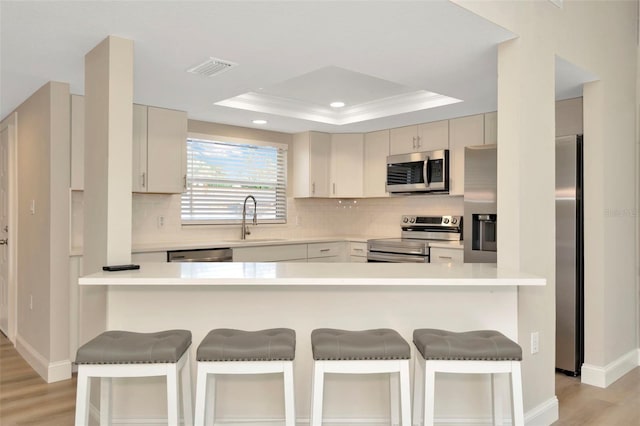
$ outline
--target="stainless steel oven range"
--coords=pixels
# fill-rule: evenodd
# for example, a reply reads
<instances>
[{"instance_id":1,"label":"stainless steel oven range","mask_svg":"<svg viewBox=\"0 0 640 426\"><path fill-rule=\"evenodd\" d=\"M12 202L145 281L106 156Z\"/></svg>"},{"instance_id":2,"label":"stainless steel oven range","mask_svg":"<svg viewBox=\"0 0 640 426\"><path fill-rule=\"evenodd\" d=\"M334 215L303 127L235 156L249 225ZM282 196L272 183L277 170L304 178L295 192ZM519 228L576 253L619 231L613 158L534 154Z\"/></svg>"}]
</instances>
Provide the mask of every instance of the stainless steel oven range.
<instances>
[{"instance_id":1,"label":"stainless steel oven range","mask_svg":"<svg viewBox=\"0 0 640 426\"><path fill-rule=\"evenodd\" d=\"M429 246L432 241L460 241L462 237L462 216L418 216L404 215L401 220L402 238L370 239L367 243L368 248L367 255L368 262L416 263L429 263L430 251Z\"/></svg>"}]
</instances>

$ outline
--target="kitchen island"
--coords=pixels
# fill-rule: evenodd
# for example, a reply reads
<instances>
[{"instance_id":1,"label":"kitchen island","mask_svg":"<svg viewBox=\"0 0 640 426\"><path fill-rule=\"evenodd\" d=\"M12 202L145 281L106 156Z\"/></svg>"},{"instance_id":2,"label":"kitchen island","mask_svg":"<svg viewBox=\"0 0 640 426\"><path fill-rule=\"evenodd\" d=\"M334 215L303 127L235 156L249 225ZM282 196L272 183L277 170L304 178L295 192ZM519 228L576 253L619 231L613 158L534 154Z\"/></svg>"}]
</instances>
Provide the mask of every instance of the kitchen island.
<instances>
[{"instance_id":1,"label":"kitchen island","mask_svg":"<svg viewBox=\"0 0 640 426\"><path fill-rule=\"evenodd\" d=\"M296 414L300 423L308 422L312 360L309 335L314 328L326 327L350 329L394 328L410 343L414 328L442 328L457 331L476 329L496 329L518 342L518 287L523 286L544 286L546 280L531 275L498 269L490 264L294 263L145 263L136 271L100 272L80 278L80 286L107 286L106 328L145 332L178 328L191 330L193 334L192 362L195 368L195 349L210 329L223 327L252 330L276 327L289 327L297 332L295 368ZM389 415L387 376L365 376L329 377L325 390L325 414L332 422L357 421L361 424L383 424ZM280 377L232 377L218 380L218 414L223 421L251 421L255 424L263 424L282 415L283 400ZM491 413L489 382L486 377L464 376L445 376L438 382L436 417L440 419L461 419L473 422L488 419ZM132 380L124 379L116 384L114 396L114 418L127 423L155 423L162 417L164 409L164 389L160 378Z\"/></svg>"}]
</instances>

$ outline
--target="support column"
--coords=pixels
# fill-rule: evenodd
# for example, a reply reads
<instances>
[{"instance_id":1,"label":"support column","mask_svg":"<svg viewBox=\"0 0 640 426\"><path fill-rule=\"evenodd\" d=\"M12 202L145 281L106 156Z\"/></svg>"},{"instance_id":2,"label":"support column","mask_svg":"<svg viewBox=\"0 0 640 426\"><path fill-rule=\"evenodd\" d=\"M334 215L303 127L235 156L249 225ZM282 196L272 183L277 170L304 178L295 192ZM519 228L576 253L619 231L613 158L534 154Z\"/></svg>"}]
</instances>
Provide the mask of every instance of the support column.
<instances>
[{"instance_id":1,"label":"support column","mask_svg":"<svg viewBox=\"0 0 640 426\"><path fill-rule=\"evenodd\" d=\"M555 81L555 58L552 50L539 46L540 40L519 38L500 44L498 52L498 266L530 273L547 278L547 286L539 288L519 288L518 293L518 340L523 349L523 373L525 412L548 401L555 393L554 373L555 357L555 299ZM530 334L539 332L540 352L532 356L530 348Z\"/></svg>"},{"instance_id":2,"label":"support column","mask_svg":"<svg viewBox=\"0 0 640 426\"><path fill-rule=\"evenodd\" d=\"M131 239L132 201L131 188L133 75L133 41L109 36L85 56L85 150L83 260L83 275L99 271L103 265L131 263ZM80 307L81 328L79 343L83 343L105 329L106 319L106 293L104 289L93 289L83 288Z\"/></svg>"}]
</instances>

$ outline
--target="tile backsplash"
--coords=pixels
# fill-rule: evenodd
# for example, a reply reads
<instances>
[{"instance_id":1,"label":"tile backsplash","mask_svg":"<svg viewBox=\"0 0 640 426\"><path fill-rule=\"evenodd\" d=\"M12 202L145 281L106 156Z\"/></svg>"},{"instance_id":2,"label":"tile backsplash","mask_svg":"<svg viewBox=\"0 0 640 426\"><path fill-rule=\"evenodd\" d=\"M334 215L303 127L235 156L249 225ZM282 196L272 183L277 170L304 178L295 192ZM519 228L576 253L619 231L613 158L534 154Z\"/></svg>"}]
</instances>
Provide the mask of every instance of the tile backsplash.
<instances>
[{"instance_id":1,"label":"tile backsplash","mask_svg":"<svg viewBox=\"0 0 640 426\"><path fill-rule=\"evenodd\" d=\"M399 220L403 214L445 215L463 215L463 197L439 195L428 196L422 195L381 198L359 199L305 199L287 198L288 220L286 224L262 224L250 227L253 238L293 238L341 235L371 237L400 236ZM134 245L181 241L186 242L216 241L240 238L240 225L182 226L180 215L180 195L146 194L132 194L132 241ZM71 235L72 248L79 249L82 245L82 215L83 201L82 192L73 190L71 197L72 214Z\"/></svg>"}]
</instances>

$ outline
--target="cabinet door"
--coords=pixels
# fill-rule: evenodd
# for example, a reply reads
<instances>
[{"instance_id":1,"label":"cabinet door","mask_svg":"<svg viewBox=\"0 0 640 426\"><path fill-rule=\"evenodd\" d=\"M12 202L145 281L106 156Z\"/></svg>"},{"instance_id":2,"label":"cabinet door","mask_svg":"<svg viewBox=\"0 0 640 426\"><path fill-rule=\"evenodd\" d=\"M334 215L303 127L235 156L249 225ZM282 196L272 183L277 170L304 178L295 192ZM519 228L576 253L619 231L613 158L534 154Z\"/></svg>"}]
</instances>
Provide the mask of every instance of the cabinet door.
<instances>
[{"instance_id":1,"label":"cabinet door","mask_svg":"<svg viewBox=\"0 0 640 426\"><path fill-rule=\"evenodd\" d=\"M310 148L309 165L310 195L313 197L326 197L330 196L330 169L331 147L331 135L324 133L314 132L310 132Z\"/></svg>"},{"instance_id":2,"label":"cabinet door","mask_svg":"<svg viewBox=\"0 0 640 426\"><path fill-rule=\"evenodd\" d=\"M389 153L389 130L374 132L365 134L364 145L364 164L363 187L363 193L364 197L384 197L389 195L386 191L386 160Z\"/></svg>"},{"instance_id":3,"label":"cabinet door","mask_svg":"<svg viewBox=\"0 0 640 426\"><path fill-rule=\"evenodd\" d=\"M133 107L133 124L132 147L132 192L147 192L147 106L134 104Z\"/></svg>"},{"instance_id":4,"label":"cabinet door","mask_svg":"<svg viewBox=\"0 0 640 426\"><path fill-rule=\"evenodd\" d=\"M430 263L463 263L463 250L459 249L441 248L430 248Z\"/></svg>"},{"instance_id":5,"label":"cabinet door","mask_svg":"<svg viewBox=\"0 0 640 426\"><path fill-rule=\"evenodd\" d=\"M308 244L307 255L309 262L313 259L330 258L335 259L334 261L338 262L344 260L346 249L346 243L342 242L330 242L326 243L312 243ZM315 261L321 261L320 259Z\"/></svg>"},{"instance_id":6,"label":"cabinet door","mask_svg":"<svg viewBox=\"0 0 640 426\"><path fill-rule=\"evenodd\" d=\"M333 134L331 146L331 197L362 197L363 191L363 147L364 143L362 134Z\"/></svg>"},{"instance_id":7,"label":"cabinet door","mask_svg":"<svg viewBox=\"0 0 640 426\"><path fill-rule=\"evenodd\" d=\"M187 128L187 112L152 107L148 107L147 118L147 192L168 193L182 193L186 186L186 150Z\"/></svg>"},{"instance_id":8,"label":"cabinet door","mask_svg":"<svg viewBox=\"0 0 640 426\"><path fill-rule=\"evenodd\" d=\"M418 138L417 151L429 151L445 149L449 148L449 120L442 120L442 121L420 124L418 127Z\"/></svg>"},{"instance_id":9,"label":"cabinet door","mask_svg":"<svg viewBox=\"0 0 640 426\"><path fill-rule=\"evenodd\" d=\"M289 261L301 260L306 262L307 258L307 244L295 244L291 245L260 246L233 248L233 262L266 262Z\"/></svg>"},{"instance_id":10,"label":"cabinet door","mask_svg":"<svg viewBox=\"0 0 640 426\"><path fill-rule=\"evenodd\" d=\"M497 112L493 112L489 113L484 113L484 144L497 144Z\"/></svg>"},{"instance_id":11,"label":"cabinet door","mask_svg":"<svg viewBox=\"0 0 640 426\"><path fill-rule=\"evenodd\" d=\"M331 147L331 137L329 134L316 132L306 132L293 135L293 150L294 172L293 187L294 197L329 197L329 182Z\"/></svg>"},{"instance_id":12,"label":"cabinet door","mask_svg":"<svg viewBox=\"0 0 640 426\"><path fill-rule=\"evenodd\" d=\"M72 95L71 98L71 189L76 190L84 190L84 124L85 120L84 107L84 96Z\"/></svg>"},{"instance_id":13,"label":"cabinet door","mask_svg":"<svg viewBox=\"0 0 640 426\"><path fill-rule=\"evenodd\" d=\"M418 150L418 126L407 126L398 128L390 129L390 155L410 153Z\"/></svg>"},{"instance_id":14,"label":"cabinet door","mask_svg":"<svg viewBox=\"0 0 640 426\"><path fill-rule=\"evenodd\" d=\"M449 146L450 152L450 195L464 195L464 148L467 146L482 145L484 140L484 114L458 118L450 120L449 126L450 132Z\"/></svg>"}]
</instances>

